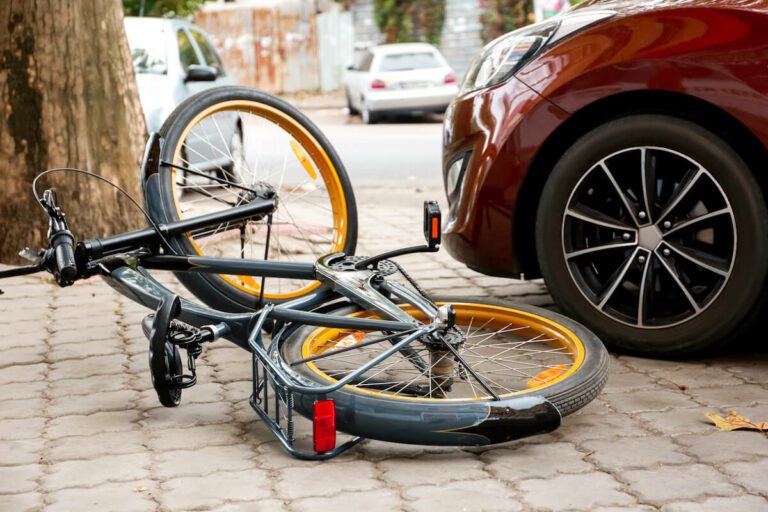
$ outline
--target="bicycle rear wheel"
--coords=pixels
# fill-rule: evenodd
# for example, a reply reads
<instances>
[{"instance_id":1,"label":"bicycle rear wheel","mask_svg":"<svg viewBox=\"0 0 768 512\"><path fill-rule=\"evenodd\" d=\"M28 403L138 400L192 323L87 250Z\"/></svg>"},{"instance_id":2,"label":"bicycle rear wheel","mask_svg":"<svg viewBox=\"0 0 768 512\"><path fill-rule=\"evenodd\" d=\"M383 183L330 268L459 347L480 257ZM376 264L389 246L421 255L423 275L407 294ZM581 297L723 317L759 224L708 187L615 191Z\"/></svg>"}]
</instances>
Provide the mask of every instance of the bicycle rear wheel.
<instances>
[{"instance_id":1,"label":"bicycle rear wheel","mask_svg":"<svg viewBox=\"0 0 768 512\"><path fill-rule=\"evenodd\" d=\"M357 235L357 215L354 195L344 167L332 146L315 125L294 107L267 93L244 87L222 87L207 90L186 100L169 117L159 132L164 141L160 160L195 171L188 172L166 165L160 165L160 184L162 221L173 222L241 205L255 196L250 190L270 188L276 195L277 207L272 220L269 253L270 260L313 263L320 255L338 251L354 254ZM181 254L247 259L264 259L267 228L267 217L213 226L208 229L175 237L171 242ZM222 310L248 310L255 306L262 292L260 278L247 276L180 273L176 275L186 287L207 304ZM267 279L263 295L265 300L278 303L299 297L317 288L320 283L285 279Z\"/></svg>"},{"instance_id":2,"label":"bicycle rear wheel","mask_svg":"<svg viewBox=\"0 0 768 512\"><path fill-rule=\"evenodd\" d=\"M441 355L418 340L410 345L413 351L394 355L366 372L355 381L332 395L338 407L348 412L336 415L338 428L349 433L388 441L424 444L485 444L514 438L478 427L491 417L494 409L514 404L516 398L547 399L564 416L573 413L594 399L605 384L608 370L608 355L599 339L583 326L563 316L538 308L499 301L449 298L438 298L437 304L452 304L456 312L456 324L464 340L458 347L461 357L502 399L496 402L466 368L454 363L450 375L444 374L445 358L453 358L447 351ZM364 346L358 350L335 351L342 347L352 347L385 334L381 332L353 331L305 326L290 335L280 346L280 355L289 364L322 354L331 354L324 358L291 366L301 376L322 385L337 381L391 346L388 342ZM370 312L347 306L331 314L375 318ZM423 315L410 306L402 306L407 312L422 321ZM467 428L456 430L456 418L463 418ZM468 427L473 429L473 436L466 437ZM504 423L499 420L493 429Z\"/></svg>"}]
</instances>

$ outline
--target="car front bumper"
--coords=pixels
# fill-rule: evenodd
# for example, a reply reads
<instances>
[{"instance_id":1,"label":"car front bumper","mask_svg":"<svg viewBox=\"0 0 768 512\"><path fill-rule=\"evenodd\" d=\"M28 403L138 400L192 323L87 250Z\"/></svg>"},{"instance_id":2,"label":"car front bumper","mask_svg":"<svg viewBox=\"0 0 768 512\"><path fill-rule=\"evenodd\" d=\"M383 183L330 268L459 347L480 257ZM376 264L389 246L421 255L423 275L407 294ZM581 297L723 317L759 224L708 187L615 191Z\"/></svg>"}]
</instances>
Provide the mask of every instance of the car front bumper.
<instances>
[{"instance_id":1,"label":"car front bumper","mask_svg":"<svg viewBox=\"0 0 768 512\"><path fill-rule=\"evenodd\" d=\"M444 223L443 244L451 255L471 268L487 274L515 277L524 271L520 263L519 251L535 251L534 247L516 247L514 228L518 196L529 168L541 146L551 133L569 116L516 78L512 78L504 84L455 99L446 112L443 137L443 176L445 181L450 166L459 158L468 158L455 191L447 190L449 211Z\"/></svg>"}]
</instances>

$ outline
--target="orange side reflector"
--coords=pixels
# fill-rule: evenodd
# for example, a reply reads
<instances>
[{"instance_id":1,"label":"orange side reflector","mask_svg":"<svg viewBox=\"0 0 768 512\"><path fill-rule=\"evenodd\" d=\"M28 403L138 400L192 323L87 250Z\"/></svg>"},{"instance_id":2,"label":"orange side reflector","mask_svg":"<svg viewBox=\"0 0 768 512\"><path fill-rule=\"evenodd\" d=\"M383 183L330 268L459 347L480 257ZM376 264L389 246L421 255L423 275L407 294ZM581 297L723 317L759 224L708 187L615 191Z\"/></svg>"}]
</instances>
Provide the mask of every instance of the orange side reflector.
<instances>
[{"instance_id":1,"label":"orange side reflector","mask_svg":"<svg viewBox=\"0 0 768 512\"><path fill-rule=\"evenodd\" d=\"M335 343L334 346L329 349L330 352L344 348L356 345L361 342L365 335L365 332L357 331L342 338Z\"/></svg>"},{"instance_id":2,"label":"orange side reflector","mask_svg":"<svg viewBox=\"0 0 768 512\"><path fill-rule=\"evenodd\" d=\"M313 434L314 450L319 453L328 451L334 449L336 441L335 414L335 404L333 400L321 400L314 403L313 412Z\"/></svg>"},{"instance_id":3,"label":"orange side reflector","mask_svg":"<svg viewBox=\"0 0 768 512\"><path fill-rule=\"evenodd\" d=\"M439 238L439 218L437 217L433 217L432 220L431 239L435 239Z\"/></svg>"},{"instance_id":4,"label":"orange side reflector","mask_svg":"<svg viewBox=\"0 0 768 512\"><path fill-rule=\"evenodd\" d=\"M253 289L258 289L259 285L256 281L252 276L236 276L244 285L249 287Z\"/></svg>"},{"instance_id":5,"label":"orange side reflector","mask_svg":"<svg viewBox=\"0 0 768 512\"><path fill-rule=\"evenodd\" d=\"M290 145L294 153L301 164L305 170L313 180L317 179L317 175L313 165L303 150L295 141L291 140Z\"/></svg>"},{"instance_id":6,"label":"orange side reflector","mask_svg":"<svg viewBox=\"0 0 768 512\"><path fill-rule=\"evenodd\" d=\"M532 388L538 387L548 383L554 380L567 370L567 365L559 365L559 366L547 369L541 372L537 375L530 379L527 383L527 387Z\"/></svg>"}]
</instances>

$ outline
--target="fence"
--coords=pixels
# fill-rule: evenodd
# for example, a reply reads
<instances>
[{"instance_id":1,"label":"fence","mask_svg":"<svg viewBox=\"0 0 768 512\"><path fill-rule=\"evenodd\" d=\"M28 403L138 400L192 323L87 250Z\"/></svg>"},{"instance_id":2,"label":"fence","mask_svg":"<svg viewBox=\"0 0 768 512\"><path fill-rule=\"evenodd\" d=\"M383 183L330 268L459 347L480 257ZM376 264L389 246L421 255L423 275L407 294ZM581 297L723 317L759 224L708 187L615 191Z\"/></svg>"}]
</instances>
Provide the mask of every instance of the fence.
<instances>
[{"instance_id":1,"label":"fence","mask_svg":"<svg viewBox=\"0 0 768 512\"><path fill-rule=\"evenodd\" d=\"M346 67L352 62L355 33L352 23L352 16L350 12L332 12L317 14L318 51L321 91L327 91L334 90L341 86Z\"/></svg>"},{"instance_id":2,"label":"fence","mask_svg":"<svg viewBox=\"0 0 768 512\"><path fill-rule=\"evenodd\" d=\"M215 4L196 13L194 22L212 36L226 67L238 83L276 93L318 89L320 85L320 64L318 58L317 20L310 3L289 0L258 7L241 7L237 5Z\"/></svg>"}]
</instances>

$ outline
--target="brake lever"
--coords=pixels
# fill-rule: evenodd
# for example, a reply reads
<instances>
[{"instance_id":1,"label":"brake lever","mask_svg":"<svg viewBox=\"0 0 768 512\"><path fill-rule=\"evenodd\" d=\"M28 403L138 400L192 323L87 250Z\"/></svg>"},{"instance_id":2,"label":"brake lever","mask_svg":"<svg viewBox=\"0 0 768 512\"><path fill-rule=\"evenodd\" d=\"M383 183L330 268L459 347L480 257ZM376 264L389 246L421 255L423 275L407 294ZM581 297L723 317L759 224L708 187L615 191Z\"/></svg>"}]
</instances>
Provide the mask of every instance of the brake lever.
<instances>
[{"instance_id":1,"label":"brake lever","mask_svg":"<svg viewBox=\"0 0 768 512\"><path fill-rule=\"evenodd\" d=\"M57 191L53 188L49 188L44 191L43 198L39 200L40 203L46 211L50 217L60 217L61 211L57 205Z\"/></svg>"},{"instance_id":2,"label":"brake lever","mask_svg":"<svg viewBox=\"0 0 768 512\"><path fill-rule=\"evenodd\" d=\"M58 279L55 255L55 248L49 249L43 249L36 252L27 247L18 253L20 257L32 262L32 265L22 266L2 271L0 271L0 279L32 274L37 272L44 271L52 273ZM44 191L43 197L39 201L49 217L49 239L52 232L68 232L63 212L57 205L57 194L55 189L51 188ZM0 295L4 294L4 290L0 290Z\"/></svg>"},{"instance_id":3,"label":"brake lever","mask_svg":"<svg viewBox=\"0 0 768 512\"><path fill-rule=\"evenodd\" d=\"M48 258L49 251L45 250L41 250L38 254L28 248L26 248L18 254L25 259L32 259L33 257L34 264L30 265L17 267L6 270L0 271L0 279L13 277L32 274L42 271L49 271L45 263ZM4 295L4 291L0 289L0 295Z\"/></svg>"},{"instance_id":4,"label":"brake lever","mask_svg":"<svg viewBox=\"0 0 768 512\"><path fill-rule=\"evenodd\" d=\"M25 259L34 263L34 264L38 264L42 261L46 251L42 250L36 252L32 250L28 247L26 247L18 253L19 256Z\"/></svg>"}]
</instances>

